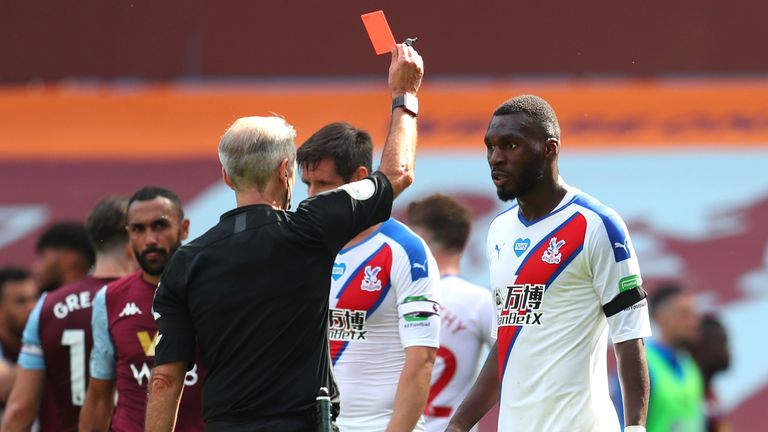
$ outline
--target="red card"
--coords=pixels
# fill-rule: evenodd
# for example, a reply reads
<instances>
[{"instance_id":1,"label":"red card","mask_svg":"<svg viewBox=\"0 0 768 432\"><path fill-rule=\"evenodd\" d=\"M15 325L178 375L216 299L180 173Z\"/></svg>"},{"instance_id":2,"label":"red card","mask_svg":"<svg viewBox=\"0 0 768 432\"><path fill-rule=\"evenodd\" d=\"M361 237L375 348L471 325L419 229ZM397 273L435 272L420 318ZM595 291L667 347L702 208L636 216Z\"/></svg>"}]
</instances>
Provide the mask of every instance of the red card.
<instances>
[{"instance_id":1,"label":"red card","mask_svg":"<svg viewBox=\"0 0 768 432\"><path fill-rule=\"evenodd\" d=\"M361 15L361 17L377 55L389 53L396 43L383 11L377 11Z\"/></svg>"}]
</instances>

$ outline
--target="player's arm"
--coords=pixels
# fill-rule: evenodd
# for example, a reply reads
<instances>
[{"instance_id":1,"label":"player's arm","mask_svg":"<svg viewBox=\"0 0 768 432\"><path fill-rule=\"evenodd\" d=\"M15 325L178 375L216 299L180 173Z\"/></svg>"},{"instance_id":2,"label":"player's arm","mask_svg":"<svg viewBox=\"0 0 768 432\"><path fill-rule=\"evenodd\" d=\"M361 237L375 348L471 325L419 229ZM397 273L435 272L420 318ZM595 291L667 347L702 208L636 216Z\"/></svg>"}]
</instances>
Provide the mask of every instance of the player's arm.
<instances>
[{"instance_id":1,"label":"player's arm","mask_svg":"<svg viewBox=\"0 0 768 432\"><path fill-rule=\"evenodd\" d=\"M92 303L92 313L91 320L93 339L90 361L90 377L84 403L80 413L79 432L104 432L108 430L114 407L114 399L116 386L115 382L116 370L114 345L109 332L106 302L106 295L107 287L105 286L98 291Z\"/></svg>"},{"instance_id":2,"label":"player's arm","mask_svg":"<svg viewBox=\"0 0 768 432\"><path fill-rule=\"evenodd\" d=\"M498 370L497 345L495 342L490 350L483 367L471 390L464 399L449 422L446 432L465 432L470 430L499 400L499 385Z\"/></svg>"},{"instance_id":3,"label":"player's arm","mask_svg":"<svg viewBox=\"0 0 768 432\"><path fill-rule=\"evenodd\" d=\"M643 339L631 339L614 345L617 362L619 379L621 385L625 424L629 426L636 425L645 427L649 400L649 376Z\"/></svg>"},{"instance_id":4,"label":"player's arm","mask_svg":"<svg viewBox=\"0 0 768 432\"><path fill-rule=\"evenodd\" d=\"M642 338L650 336L651 330L645 291L643 290L637 257L626 226L619 216L611 210L605 213L609 216L603 221L607 229L592 230L587 250L593 274L593 285L602 305L602 309L608 323L610 335L613 342L618 364L618 370L624 408L624 420L626 426L645 426L649 397L649 378L643 342Z\"/></svg>"},{"instance_id":5,"label":"player's arm","mask_svg":"<svg viewBox=\"0 0 768 432\"><path fill-rule=\"evenodd\" d=\"M22 336L22 348L18 360L18 369L15 383L6 404L1 431L30 431L38 413L45 381L45 364L39 330L39 319L41 309L46 297L45 292L40 298L28 317Z\"/></svg>"},{"instance_id":6,"label":"player's arm","mask_svg":"<svg viewBox=\"0 0 768 432\"><path fill-rule=\"evenodd\" d=\"M177 413L183 390L187 362L174 362L160 365L153 368L149 386L149 395L145 425L145 432L172 432L174 429Z\"/></svg>"},{"instance_id":7,"label":"player's arm","mask_svg":"<svg viewBox=\"0 0 768 432\"><path fill-rule=\"evenodd\" d=\"M0 402L6 402L13 387L16 377L16 369L14 365L3 358L0 358Z\"/></svg>"},{"instance_id":8,"label":"player's arm","mask_svg":"<svg viewBox=\"0 0 768 432\"><path fill-rule=\"evenodd\" d=\"M435 361L439 340L441 322L439 314L440 288L439 270L433 256L421 238L414 237L399 244L404 248L404 254L398 254L392 265L392 285L397 297L400 339L405 351L405 362L400 375L395 397L393 413L387 428L387 432L402 431L412 431L423 413L428 399L432 370Z\"/></svg>"},{"instance_id":9,"label":"player's arm","mask_svg":"<svg viewBox=\"0 0 768 432\"><path fill-rule=\"evenodd\" d=\"M417 133L416 118L401 108L396 108L392 113L390 128L385 144L379 169L388 179L392 186L394 197L396 197L413 182ZM393 48L388 81L391 92L393 98L408 93L415 96L420 86L423 74L423 62L419 54L411 47L401 44Z\"/></svg>"},{"instance_id":10,"label":"player's arm","mask_svg":"<svg viewBox=\"0 0 768 432\"><path fill-rule=\"evenodd\" d=\"M42 396L45 380L45 374L44 370L29 370L21 368L18 372L15 384L6 405L3 417L1 432L26 432L30 431L37 416Z\"/></svg>"},{"instance_id":11,"label":"player's arm","mask_svg":"<svg viewBox=\"0 0 768 432\"><path fill-rule=\"evenodd\" d=\"M193 323L187 306L186 295L186 273L188 266L182 253L177 252L167 266L156 291L152 311L158 326L159 335L155 353L155 359L149 384L149 395L145 423L145 430L150 432L173 431L184 384L185 372L194 367L196 340Z\"/></svg>"},{"instance_id":12,"label":"player's arm","mask_svg":"<svg viewBox=\"0 0 768 432\"><path fill-rule=\"evenodd\" d=\"M109 429L110 422L114 408L115 384L115 380L104 380L91 377L89 382L85 400L80 413L79 422L79 432L107 432Z\"/></svg>"},{"instance_id":13,"label":"player's arm","mask_svg":"<svg viewBox=\"0 0 768 432\"><path fill-rule=\"evenodd\" d=\"M436 356L436 348L421 346L412 346L405 349L406 355L405 363L400 376L395 398L393 414L387 428L387 432L406 431L412 431L424 411L428 397L432 370Z\"/></svg>"}]
</instances>

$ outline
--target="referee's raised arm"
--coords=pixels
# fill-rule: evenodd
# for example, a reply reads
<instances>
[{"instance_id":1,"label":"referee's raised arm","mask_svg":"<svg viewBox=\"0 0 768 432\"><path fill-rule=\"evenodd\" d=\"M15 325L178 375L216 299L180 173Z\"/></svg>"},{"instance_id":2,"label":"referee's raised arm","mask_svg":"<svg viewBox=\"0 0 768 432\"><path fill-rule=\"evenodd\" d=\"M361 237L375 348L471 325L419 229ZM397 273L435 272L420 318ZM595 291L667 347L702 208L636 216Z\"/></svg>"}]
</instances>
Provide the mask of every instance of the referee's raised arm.
<instances>
[{"instance_id":1,"label":"referee's raised arm","mask_svg":"<svg viewBox=\"0 0 768 432\"><path fill-rule=\"evenodd\" d=\"M383 151L379 171L385 175L391 183L394 197L396 197L412 183L414 179L415 154L417 139L416 117L418 113L417 93L420 86L424 70L422 58L412 47L402 44L393 48L388 81L393 99L393 110L389 132Z\"/></svg>"},{"instance_id":2,"label":"referee's raised arm","mask_svg":"<svg viewBox=\"0 0 768 432\"><path fill-rule=\"evenodd\" d=\"M399 45L394 48L388 81L393 100L391 124L379 170L370 176L304 200L294 210L288 212L297 169L294 127L277 116L238 118L222 136L218 149L224 182L234 191L238 207L223 214L217 225L176 251L160 279L152 307L159 330L150 385L145 426L146 432L168 432L173 430L186 370L197 361L211 371L204 380L203 414L207 430L222 432L269 430L300 432L317 429L316 398L321 387L331 388L328 330L329 283L336 255L346 243L364 230L390 218L393 199L413 182L416 139L417 94L423 74L423 59L410 47Z\"/></svg>"}]
</instances>

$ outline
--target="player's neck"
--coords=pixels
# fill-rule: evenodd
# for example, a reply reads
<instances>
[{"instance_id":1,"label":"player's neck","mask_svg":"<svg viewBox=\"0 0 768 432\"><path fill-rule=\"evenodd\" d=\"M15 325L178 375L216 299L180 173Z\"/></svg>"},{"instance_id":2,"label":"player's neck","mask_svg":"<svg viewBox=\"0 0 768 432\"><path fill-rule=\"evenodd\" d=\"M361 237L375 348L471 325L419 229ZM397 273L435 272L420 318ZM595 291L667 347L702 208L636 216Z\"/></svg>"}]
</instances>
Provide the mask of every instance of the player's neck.
<instances>
[{"instance_id":1,"label":"player's neck","mask_svg":"<svg viewBox=\"0 0 768 432\"><path fill-rule=\"evenodd\" d=\"M355 246L367 240L370 235L374 233L383 224L379 223L379 224L374 225L363 231L356 236L343 247L346 249Z\"/></svg>"},{"instance_id":2,"label":"player's neck","mask_svg":"<svg viewBox=\"0 0 768 432\"><path fill-rule=\"evenodd\" d=\"M160 275L154 276L156 275L151 275L145 272L142 272L142 279L149 284L155 286L155 287L159 284L160 280Z\"/></svg>"},{"instance_id":3,"label":"player's neck","mask_svg":"<svg viewBox=\"0 0 768 432\"><path fill-rule=\"evenodd\" d=\"M67 268L63 269L61 276L61 281L62 283L55 288L57 289L62 286L71 284L79 281L85 277L89 274L91 269L87 268L83 272L84 268L72 267L68 269Z\"/></svg>"},{"instance_id":4,"label":"player's neck","mask_svg":"<svg viewBox=\"0 0 768 432\"><path fill-rule=\"evenodd\" d=\"M236 196L237 207L242 207L252 205L268 205L276 209L280 209L280 207L277 200L262 196L262 195L257 192L251 193L238 193Z\"/></svg>"},{"instance_id":5,"label":"player's neck","mask_svg":"<svg viewBox=\"0 0 768 432\"><path fill-rule=\"evenodd\" d=\"M240 207L251 205L268 205L276 209L283 209L284 202L286 199L286 193L285 189L279 187L278 183L273 181L266 185L262 191L255 188L244 189L236 191L236 198L237 206Z\"/></svg>"},{"instance_id":6,"label":"player's neck","mask_svg":"<svg viewBox=\"0 0 768 432\"><path fill-rule=\"evenodd\" d=\"M567 193L567 189L565 185L555 173L555 177L549 176L544 179L531 191L524 196L518 197L517 201L523 216L530 221L546 216L555 209Z\"/></svg>"},{"instance_id":7,"label":"player's neck","mask_svg":"<svg viewBox=\"0 0 768 432\"><path fill-rule=\"evenodd\" d=\"M95 266L91 276L95 278L103 279L110 278L120 278L129 274L136 270L136 265L134 259L126 259L125 253L121 252L103 253L97 253Z\"/></svg>"},{"instance_id":8,"label":"player's neck","mask_svg":"<svg viewBox=\"0 0 768 432\"><path fill-rule=\"evenodd\" d=\"M454 254L442 253L438 251L433 251L433 252L441 277L452 276L456 276L460 275L460 266L461 254Z\"/></svg>"}]
</instances>

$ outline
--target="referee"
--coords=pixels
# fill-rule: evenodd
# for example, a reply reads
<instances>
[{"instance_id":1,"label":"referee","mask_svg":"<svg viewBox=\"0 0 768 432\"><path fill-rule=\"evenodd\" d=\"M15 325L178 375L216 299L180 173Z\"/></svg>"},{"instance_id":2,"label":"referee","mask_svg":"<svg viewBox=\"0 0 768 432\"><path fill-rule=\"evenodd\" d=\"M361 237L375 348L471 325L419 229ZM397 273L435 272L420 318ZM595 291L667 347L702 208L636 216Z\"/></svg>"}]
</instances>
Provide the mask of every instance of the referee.
<instances>
[{"instance_id":1,"label":"referee","mask_svg":"<svg viewBox=\"0 0 768 432\"><path fill-rule=\"evenodd\" d=\"M207 432L316 431L315 402L320 387L330 387L327 331L329 283L335 257L344 244L366 228L389 219L393 199L413 182L416 139L415 99L423 73L422 59L410 46L400 45L393 49L388 81L393 98L392 119L379 170L366 179L302 201L295 212L287 212L296 171L293 127L278 117L254 117L238 119L223 136L218 147L224 181L236 192L237 208L224 214L216 226L176 252L161 278L152 309L160 330L152 374L146 421L146 432L173 431L185 371L192 366L198 348L202 364L209 370L203 392L203 409Z\"/></svg>"}]
</instances>

